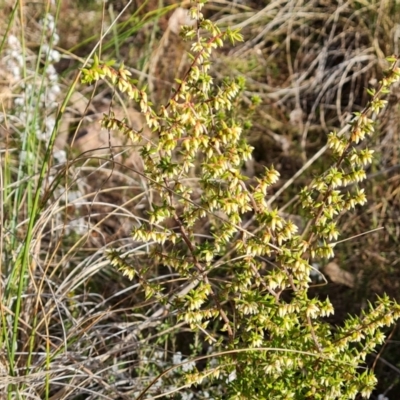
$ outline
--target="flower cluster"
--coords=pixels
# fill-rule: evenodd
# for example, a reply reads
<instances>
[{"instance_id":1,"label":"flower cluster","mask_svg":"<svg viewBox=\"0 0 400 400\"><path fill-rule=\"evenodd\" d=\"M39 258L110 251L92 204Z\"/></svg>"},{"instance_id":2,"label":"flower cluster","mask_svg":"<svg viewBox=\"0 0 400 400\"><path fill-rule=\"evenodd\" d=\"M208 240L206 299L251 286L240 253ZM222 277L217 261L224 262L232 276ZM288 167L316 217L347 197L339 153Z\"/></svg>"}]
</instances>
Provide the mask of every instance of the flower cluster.
<instances>
[{"instance_id":1,"label":"flower cluster","mask_svg":"<svg viewBox=\"0 0 400 400\"><path fill-rule=\"evenodd\" d=\"M6 69L12 74L14 87L14 93L18 93L15 88L19 87L19 93L14 99L13 110L13 118L17 125L24 127L32 127L32 129L22 129L21 140L24 140L23 135L34 133L38 140L47 142L55 125L54 113L58 104L57 100L61 91L58 79L58 74L55 68L54 64L60 60L60 55L58 51L53 49L59 39L55 26L54 18L51 14L46 14L39 24L42 26L42 44L39 50L38 57L32 57L28 58L23 54L28 50L24 50L19 39L13 35L8 36L8 47L5 52ZM38 110L45 110L45 115L37 116ZM25 158L30 156L25 151L21 154L25 154ZM44 65L38 69L37 65ZM29 63L33 60L32 64Z\"/></svg>"}]
</instances>

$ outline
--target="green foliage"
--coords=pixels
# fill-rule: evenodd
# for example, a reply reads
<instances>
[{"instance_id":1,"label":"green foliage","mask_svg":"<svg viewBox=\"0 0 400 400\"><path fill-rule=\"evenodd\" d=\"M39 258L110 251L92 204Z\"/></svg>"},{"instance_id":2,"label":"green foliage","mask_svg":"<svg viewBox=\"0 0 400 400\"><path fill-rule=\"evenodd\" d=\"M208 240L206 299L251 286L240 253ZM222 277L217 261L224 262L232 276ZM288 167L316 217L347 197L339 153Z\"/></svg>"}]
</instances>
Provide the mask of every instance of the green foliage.
<instances>
[{"instance_id":1,"label":"green foliage","mask_svg":"<svg viewBox=\"0 0 400 400\"><path fill-rule=\"evenodd\" d=\"M336 216L367 202L364 192L356 186L365 178L365 166L371 162L373 151L356 146L373 132L372 112L377 114L386 104L382 97L400 76L395 59L378 89L370 92L371 100L362 112L354 114L349 134L342 136L333 131L327 139L334 158L332 165L299 193L304 214L308 217L308 225L299 235L297 226L267 205L268 190L280 177L274 167L267 168L254 186L247 185L241 170L244 163L251 158L252 149L243 137L243 127L235 120L233 104L244 88L243 80L225 80L217 86L210 72L212 51L227 41L233 43L242 40L240 33L229 29L223 32L209 20L204 19L201 11L204 1L196 1L190 12L197 23L196 28L185 27L181 36L193 42L191 48L191 66L167 104L156 111L148 99L146 90L138 88L123 65L117 69L96 59L92 67L83 70L83 82L90 83L105 78L116 88L138 104L148 126L153 131L154 140L142 144L141 155L144 166L144 175L157 195L148 212L148 220L134 228L133 237L137 242L152 243L152 256L157 264L171 269L188 282L178 295L166 298L162 287L148 282L143 271L130 264L116 252L109 252L110 261L131 278L137 278L144 288L148 298L153 297L165 305L165 312L177 311L179 321L185 321L193 331L207 333L206 339L213 343L216 363L201 371L192 371L185 376L189 384L199 384L203 381L224 383L223 396L230 399L354 399L359 394L366 399L377 383L373 373L365 368L365 357L384 341L383 327L391 325L400 315L400 306L386 297L381 298L359 317L351 317L340 327L333 327L324 319L335 311L329 299L309 298L308 293L312 258L333 258L335 242L339 235ZM134 131L111 114L103 117L103 127L122 130L135 143L143 143L141 132ZM209 235L206 239L198 234L200 221L208 221ZM251 212L254 224L248 230L244 223Z\"/></svg>"}]
</instances>

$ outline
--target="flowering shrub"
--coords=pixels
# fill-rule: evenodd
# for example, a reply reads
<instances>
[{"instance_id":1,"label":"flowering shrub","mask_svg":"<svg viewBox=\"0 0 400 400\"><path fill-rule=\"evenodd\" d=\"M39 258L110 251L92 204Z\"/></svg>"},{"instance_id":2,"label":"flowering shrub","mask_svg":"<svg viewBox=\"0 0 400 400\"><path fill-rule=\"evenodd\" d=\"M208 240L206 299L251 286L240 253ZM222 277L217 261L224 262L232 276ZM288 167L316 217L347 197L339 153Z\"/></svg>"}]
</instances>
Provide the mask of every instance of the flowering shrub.
<instances>
[{"instance_id":1,"label":"flowering shrub","mask_svg":"<svg viewBox=\"0 0 400 400\"><path fill-rule=\"evenodd\" d=\"M205 368L183 370L186 384L220 383L219 392L225 398L290 399L354 399L358 394L367 399L377 382L372 372L365 368L365 357L386 339L381 327L390 326L400 315L400 306L386 297L381 298L360 316L349 317L341 327L333 327L324 319L335 311L329 299L310 298L308 293L312 260L316 258L332 258L339 233L336 216L367 202L363 190L356 187L365 177L365 166L372 161L372 151L356 146L373 132L372 112L376 114L386 105L382 97L400 76L396 58L388 59L392 64L378 88L369 92L371 99L363 111L354 114L348 134L330 133L327 142L333 153L333 164L298 194L308 223L302 233L294 223L284 218L267 204L268 190L279 178L279 172L269 167L253 186L248 185L242 171L243 163L251 157L252 149L243 137L246 124L240 124L235 118L235 103L244 87L243 79L226 79L218 86L210 74L212 51L228 40L232 43L243 39L238 31L228 29L223 32L202 14L203 1L195 1L190 13L197 26L183 28L181 35L192 42L190 67L167 104L156 110L148 100L146 91L137 87L128 69L121 65L118 70L96 58L92 67L83 70L83 81L89 84L103 78L138 104L148 126L154 133L153 140L145 142L140 132L132 130L125 121L116 119L112 113L104 116L102 123L105 128L122 130L135 144L140 143L145 178L155 194L148 211L148 219L135 226L132 238L149 245L148 259L177 273L186 283L175 292L167 294L167 286L149 281L152 263L141 266L115 250L109 253L109 260L125 274L143 285L147 298L159 301L160 307L154 318L177 313L178 321L183 321L212 344L213 352L203 357L210 361ZM137 397L143 398L152 384ZM251 214L252 224L247 223Z\"/></svg>"}]
</instances>

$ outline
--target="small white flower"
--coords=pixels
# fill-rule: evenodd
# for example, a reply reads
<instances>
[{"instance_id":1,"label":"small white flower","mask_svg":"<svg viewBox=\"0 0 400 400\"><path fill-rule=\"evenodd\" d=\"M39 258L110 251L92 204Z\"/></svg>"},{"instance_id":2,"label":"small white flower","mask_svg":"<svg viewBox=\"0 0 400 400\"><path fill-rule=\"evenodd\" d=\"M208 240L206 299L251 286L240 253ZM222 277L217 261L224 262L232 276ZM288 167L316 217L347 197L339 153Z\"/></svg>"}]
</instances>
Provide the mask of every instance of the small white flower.
<instances>
[{"instance_id":1,"label":"small white flower","mask_svg":"<svg viewBox=\"0 0 400 400\"><path fill-rule=\"evenodd\" d=\"M24 101L23 97L16 97L14 100L14 105L20 107L22 107L24 105Z\"/></svg>"},{"instance_id":2,"label":"small white flower","mask_svg":"<svg viewBox=\"0 0 400 400\"><path fill-rule=\"evenodd\" d=\"M186 393L188 392L182 392L180 393L181 395L181 400L191 400L193 398L194 394L192 392Z\"/></svg>"},{"instance_id":3,"label":"small white flower","mask_svg":"<svg viewBox=\"0 0 400 400\"><path fill-rule=\"evenodd\" d=\"M164 359L164 355L165 355L164 351L155 351L154 354L154 359L157 360L162 360Z\"/></svg>"},{"instance_id":4,"label":"small white flower","mask_svg":"<svg viewBox=\"0 0 400 400\"><path fill-rule=\"evenodd\" d=\"M55 32L53 34L53 45L57 45L57 42L58 44L60 38L58 34Z\"/></svg>"},{"instance_id":5,"label":"small white flower","mask_svg":"<svg viewBox=\"0 0 400 400\"><path fill-rule=\"evenodd\" d=\"M54 65L50 65L48 68L47 74L50 81L53 82L57 82L58 80L58 75L53 66ZM54 71L54 72L52 71L53 69Z\"/></svg>"},{"instance_id":6,"label":"small white flower","mask_svg":"<svg viewBox=\"0 0 400 400\"><path fill-rule=\"evenodd\" d=\"M50 60L54 62L59 62L61 57L60 53L56 50L52 49L54 50L51 50L50 55Z\"/></svg>"},{"instance_id":7,"label":"small white flower","mask_svg":"<svg viewBox=\"0 0 400 400\"><path fill-rule=\"evenodd\" d=\"M88 228L87 222L83 218L79 218L77 219L72 219L66 227L66 233L74 232L80 235L81 235L87 232Z\"/></svg>"},{"instance_id":8,"label":"small white flower","mask_svg":"<svg viewBox=\"0 0 400 400\"><path fill-rule=\"evenodd\" d=\"M57 62L59 61L61 57L60 53L56 50L50 48L47 44L43 44L42 47L42 54L45 55L49 62ZM54 66L50 65L49 66L46 71L49 75L49 70L51 70L55 72Z\"/></svg>"},{"instance_id":9,"label":"small white flower","mask_svg":"<svg viewBox=\"0 0 400 400\"><path fill-rule=\"evenodd\" d=\"M47 68L46 73L50 76L57 75L57 72L55 68L51 63Z\"/></svg>"},{"instance_id":10,"label":"small white flower","mask_svg":"<svg viewBox=\"0 0 400 400\"><path fill-rule=\"evenodd\" d=\"M46 14L42 20L41 23L41 25L45 28L50 31L53 31L55 27L54 18L51 14Z\"/></svg>"},{"instance_id":11,"label":"small white flower","mask_svg":"<svg viewBox=\"0 0 400 400\"><path fill-rule=\"evenodd\" d=\"M183 364L182 369L184 372L189 372L194 369L195 365L195 362L191 361L188 362L185 362L185 364Z\"/></svg>"},{"instance_id":12,"label":"small white flower","mask_svg":"<svg viewBox=\"0 0 400 400\"><path fill-rule=\"evenodd\" d=\"M51 93L55 95L58 95L61 91L60 86L58 85L53 85L51 89Z\"/></svg>"},{"instance_id":13,"label":"small white flower","mask_svg":"<svg viewBox=\"0 0 400 400\"><path fill-rule=\"evenodd\" d=\"M174 365L180 364L182 361L182 356L181 352L178 352L174 354L173 357L172 361Z\"/></svg>"},{"instance_id":14,"label":"small white flower","mask_svg":"<svg viewBox=\"0 0 400 400\"><path fill-rule=\"evenodd\" d=\"M21 164L23 164L27 162L31 162L34 161L35 157L33 153L31 152L21 151L19 155L19 159Z\"/></svg>"},{"instance_id":15,"label":"small white flower","mask_svg":"<svg viewBox=\"0 0 400 400\"><path fill-rule=\"evenodd\" d=\"M226 380L226 383L229 383L235 380L236 380L237 377L236 370L235 370L231 372Z\"/></svg>"},{"instance_id":16,"label":"small white flower","mask_svg":"<svg viewBox=\"0 0 400 400\"><path fill-rule=\"evenodd\" d=\"M46 54L48 53L50 48L49 47L47 43L43 43L45 44L42 44L41 48L42 54Z\"/></svg>"},{"instance_id":17,"label":"small white flower","mask_svg":"<svg viewBox=\"0 0 400 400\"><path fill-rule=\"evenodd\" d=\"M21 54L21 50L19 49L15 50L12 50L9 54L10 57L14 63L20 66L24 65L23 64L23 57Z\"/></svg>"},{"instance_id":18,"label":"small white flower","mask_svg":"<svg viewBox=\"0 0 400 400\"><path fill-rule=\"evenodd\" d=\"M36 138L37 136L38 140L46 141L50 138L52 133L55 126L55 121L54 117L47 117L45 121L45 129L46 130L42 131L39 129L37 129L36 134ZM42 98L41 100L43 101L46 100Z\"/></svg>"},{"instance_id":19,"label":"small white flower","mask_svg":"<svg viewBox=\"0 0 400 400\"><path fill-rule=\"evenodd\" d=\"M59 162L57 163L63 164L67 161L66 152L63 150L59 150L55 152L54 153L54 158Z\"/></svg>"},{"instance_id":20,"label":"small white flower","mask_svg":"<svg viewBox=\"0 0 400 400\"><path fill-rule=\"evenodd\" d=\"M21 46L20 43L19 39L14 35L10 34L8 38L8 44L10 48L12 48L16 49L16 48L20 49Z\"/></svg>"}]
</instances>

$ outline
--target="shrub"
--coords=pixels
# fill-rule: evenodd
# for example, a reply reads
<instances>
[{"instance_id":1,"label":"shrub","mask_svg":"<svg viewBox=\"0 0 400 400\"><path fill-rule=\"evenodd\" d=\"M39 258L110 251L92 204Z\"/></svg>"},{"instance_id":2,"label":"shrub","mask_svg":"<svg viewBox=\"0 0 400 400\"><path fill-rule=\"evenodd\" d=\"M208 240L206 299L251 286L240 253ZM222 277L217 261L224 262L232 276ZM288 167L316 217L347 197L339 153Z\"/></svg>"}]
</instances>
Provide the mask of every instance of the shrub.
<instances>
[{"instance_id":1,"label":"shrub","mask_svg":"<svg viewBox=\"0 0 400 400\"><path fill-rule=\"evenodd\" d=\"M175 271L186 283L171 294L166 286L149 282L150 268L135 267L132 260L114 251L109 253L110 261L132 279L137 279L145 289L147 299L156 299L161 306L154 316L174 314L211 343L213 352L204 357L215 361L185 375L188 384L199 384L204 380L222 383L221 394L225 398L324 399L368 397L377 382L373 373L365 368L365 357L386 339L381 328L390 325L400 316L400 306L384 296L360 316L348 318L341 327L332 327L324 318L335 312L329 299L309 298L308 293L312 259L332 257L339 232L336 221L338 215L366 202L365 192L356 185L365 178L365 166L371 162L373 152L357 145L373 132L371 113L377 113L386 105L382 97L400 76L396 58L388 60L393 63L377 90L369 91L371 99L363 111L354 114L347 133L332 132L327 139L334 158L332 165L299 193L302 209L308 220L306 228L300 234L296 225L267 204L268 189L279 179L279 173L271 165L254 185L247 184L241 168L253 151L244 138L245 126L235 119L235 105L244 87L243 79L227 79L216 85L210 73L212 51L228 40L233 43L243 39L238 31L228 29L223 31L202 15L203 1L197 1L190 11L197 24L195 28L185 27L180 34L191 41L191 66L166 105L156 110L148 100L145 89L138 88L125 67L114 68L97 60L91 68L84 70L84 82L90 83L105 78L116 88L138 103L154 138L142 145L143 174L156 195L148 211L148 219L135 226L133 237L136 241L146 243L151 247L148 256L157 265ZM123 131L135 143L143 143L141 132L131 130L125 122L104 114L103 127Z\"/></svg>"}]
</instances>

